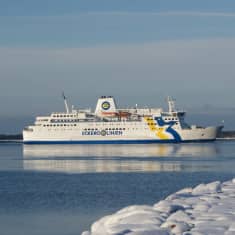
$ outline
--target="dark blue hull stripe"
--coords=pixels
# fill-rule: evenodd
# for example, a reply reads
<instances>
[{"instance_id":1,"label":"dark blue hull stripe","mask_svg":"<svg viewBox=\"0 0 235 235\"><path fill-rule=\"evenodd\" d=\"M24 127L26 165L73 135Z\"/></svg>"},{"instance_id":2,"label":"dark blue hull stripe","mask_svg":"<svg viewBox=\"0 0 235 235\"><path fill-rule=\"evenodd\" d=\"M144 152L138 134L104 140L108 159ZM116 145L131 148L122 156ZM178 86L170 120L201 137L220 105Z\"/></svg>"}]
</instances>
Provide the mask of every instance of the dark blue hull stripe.
<instances>
[{"instance_id":1,"label":"dark blue hull stripe","mask_svg":"<svg viewBox=\"0 0 235 235\"><path fill-rule=\"evenodd\" d=\"M54 140L46 141L24 141L24 144L152 144L157 143L161 144L172 143L186 143L205 142L213 141L216 139L210 139L204 140L206 139L202 139L200 140L187 140L183 141L169 140L88 140L82 141L84 140L67 140L69 141L64 140L60 140L52 141Z\"/></svg>"}]
</instances>

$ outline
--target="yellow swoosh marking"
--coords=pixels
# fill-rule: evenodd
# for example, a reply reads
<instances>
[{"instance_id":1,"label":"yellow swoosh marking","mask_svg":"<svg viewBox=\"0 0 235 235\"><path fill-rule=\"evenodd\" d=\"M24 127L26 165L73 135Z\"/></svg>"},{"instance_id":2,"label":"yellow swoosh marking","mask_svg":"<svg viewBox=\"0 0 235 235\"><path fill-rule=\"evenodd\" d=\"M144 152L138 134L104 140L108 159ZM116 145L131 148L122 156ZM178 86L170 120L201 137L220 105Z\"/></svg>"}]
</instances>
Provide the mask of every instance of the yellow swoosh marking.
<instances>
[{"instance_id":1,"label":"yellow swoosh marking","mask_svg":"<svg viewBox=\"0 0 235 235\"><path fill-rule=\"evenodd\" d=\"M155 122L152 118L146 117L144 118L147 123L149 127L150 131L155 132L156 136L157 136L161 139L169 139L168 135L165 134L164 131L165 133L165 128L161 127L157 127Z\"/></svg>"}]
</instances>

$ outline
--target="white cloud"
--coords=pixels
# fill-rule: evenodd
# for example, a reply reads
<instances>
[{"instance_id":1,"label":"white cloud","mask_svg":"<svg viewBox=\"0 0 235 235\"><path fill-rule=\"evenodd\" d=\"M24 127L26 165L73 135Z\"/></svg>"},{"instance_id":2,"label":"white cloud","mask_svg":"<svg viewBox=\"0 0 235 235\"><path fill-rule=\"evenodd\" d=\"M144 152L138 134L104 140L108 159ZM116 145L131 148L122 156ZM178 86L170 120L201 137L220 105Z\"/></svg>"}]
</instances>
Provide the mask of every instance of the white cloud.
<instances>
[{"instance_id":1,"label":"white cloud","mask_svg":"<svg viewBox=\"0 0 235 235\"><path fill-rule=\"evenodd\" d=\"M161 11L157 12L147 11L91 11L89 12L83 12L75 14L52 15L38 16L16 16L18 15L12 16L0 16L0 19L4 20L5 19L28 21L30 18L30 20L48 22L52 21L59 22L62 20L63 23L66 20L77 20L81 18L81 17L94 16L133 16L137 17L137 16L141 17L150 16L181 16L208 17L227 17L231 18L235 17L235 12L230 12L208 11Z\"/></svg>"},{"instance_id":2,"label":"white cloud","mask_svg":"<svg viewBox=\"0 0 235 235\"><path fill-rule=\"evenodd\" d=\"M161 72L162 65L170 68L178 67L181 72L183 65L192 66L192 69L202 65L213 66L223 66L221 69L229 67L234 64L235 55L235 39L231 39L215 39L193 40L174 40L134 44L113 45L81 48L0 48L0 65L1 71L10 72L14 72L9 68L21 69L19 70L26 69L29 71L33 68L45 68L50 69L58 66L60 70L67 69L83 70L90 69L109 70L113 71L127 68L135 70L142 70L150 69L150 71L155 71L158 66ZM187 70L185 66L183 70Z\"/></svg>"},{"instance_id":3,"label":"white cloud","mask_svg":"<svg viewBox=\"0 0 235 235\"><path fill-rule=\"evenodd\" d=\"M13 106L19 106L24 96L29 97L22 101L37 103L39 97L57 96L63 89L83 103L94 101L97 95L118 95L121 103L132 102L138 102L155 104L155 99L161 100L168 94L175 96L182 103L186 99L187 105L207 103L230 106L234 106L235 66L235 39L209 39L205 40L190 40L164 41L131 45L113 45L98 47L53 49L49 48L0 48L0 69L1 97L10 97Z\"/></svg>"},{"instance_id":4,"label":"white cloud","mask_svg":"<svg viewBox=\"0 0 235 235\"><path fill-rule=\"evenodd\" d=\"M108 12L93 12L83 13L80 15L87 15L85 14L94 15L125 15L129 16L133 15L144 16L151 16L149 15L156 16L194 16L215 17L235 17L235 12L222 12L214 11L216 12L211 11L207 12L203 11L166 11L152 12L142 11L144 12L138 11L110 11Z\"/></svg>"}]
</instances>

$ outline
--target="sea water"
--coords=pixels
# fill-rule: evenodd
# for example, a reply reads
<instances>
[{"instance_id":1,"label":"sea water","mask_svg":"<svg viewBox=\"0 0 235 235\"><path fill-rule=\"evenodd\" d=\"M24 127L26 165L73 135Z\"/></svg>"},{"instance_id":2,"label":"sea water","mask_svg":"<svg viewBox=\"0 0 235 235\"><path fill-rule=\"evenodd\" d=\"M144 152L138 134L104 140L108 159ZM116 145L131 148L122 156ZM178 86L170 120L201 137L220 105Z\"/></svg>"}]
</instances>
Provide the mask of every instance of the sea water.
<instances>
[{"instance_id":1,"label":"sea water","mask_svg":"<svg viewBox=\"0 0 235 235\"><path fill-rule=\"evenodd\" d=\"M136 204L152 204L181 188L194 186L202 182L208 182L218 180L224 181L235 177L235 141L218 141L210 143L147 145L24 145L20 143L0 143L0 234L7 235L79 235L83 231L89 228L91 224L99 218L112 213L126 206Z\"/></svg>"}]
</instances>

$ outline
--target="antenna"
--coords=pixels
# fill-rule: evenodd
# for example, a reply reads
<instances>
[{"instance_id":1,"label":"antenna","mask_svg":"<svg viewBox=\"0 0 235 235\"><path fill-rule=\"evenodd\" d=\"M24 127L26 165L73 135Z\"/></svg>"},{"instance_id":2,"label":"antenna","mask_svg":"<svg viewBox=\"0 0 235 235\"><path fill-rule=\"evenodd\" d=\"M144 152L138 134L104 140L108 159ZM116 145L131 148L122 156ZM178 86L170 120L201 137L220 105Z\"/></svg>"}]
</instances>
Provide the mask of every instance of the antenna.
<instances>
[{"instance_id":1,"label":"antenna","mask_svg":"<svg viewBox=\"0 0 235 235\"><path fill-rule=\"evenodd\" d=\"M66 113L69 113L69 109L66 97L65 96L64 92L62 92L62 96L64 100L65 107Z\"/></svg>"},{"instance_id":2,"label":"antenna","mask_svg":"<svg viewBox=\"0 0 235 235\"><path fill-rule=\"evenodd\" d=\"M169 96L168 95L167 100L169 109L169 113L175 112L176 111L175 104L175 100L173 99Z\"/></svg>"}]
</instances>

